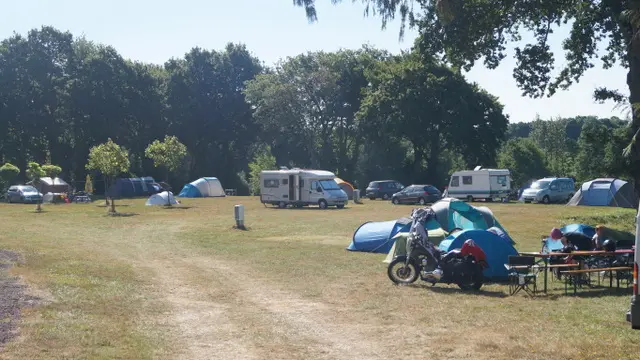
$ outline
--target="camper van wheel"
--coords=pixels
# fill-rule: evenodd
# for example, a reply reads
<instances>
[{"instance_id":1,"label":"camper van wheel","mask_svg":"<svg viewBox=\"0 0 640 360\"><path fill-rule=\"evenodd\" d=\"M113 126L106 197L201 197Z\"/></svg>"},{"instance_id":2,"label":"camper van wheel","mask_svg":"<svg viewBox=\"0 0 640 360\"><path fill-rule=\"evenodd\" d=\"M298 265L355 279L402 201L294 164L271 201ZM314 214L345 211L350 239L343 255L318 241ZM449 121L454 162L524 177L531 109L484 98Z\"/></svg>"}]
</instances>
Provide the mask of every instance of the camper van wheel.
<instances>
[{"instance_id":1,"label":"camper van wheel","mask_svg":"<svg viewBox=\"0 0 640 360\"><path fill-rule=\"evenodd\" d=\"M473 197L470 195L466 197L467 201L468 202L473 202Z\"/></svg>"},{"instance_id":2,"label":"camper van wheel","mask_svg":"<svg viewBox=\"0 0 640 360\"><path fill-rule=\"evenodd\" d=\"M318 204L321 209L326 209L328 206L327 202L324 200L320 200Z\"/></svg>"},{"instance_id":3,"label":"camper van wheel","mask_svg":"<svg viewBox=\"0 0 640 360\"><path fill-rule=\"evenodd\" d=\"M286 203L284 202L280 202L278 205L279 208L282 209L286 208Z\"/></svg>"},{"instance_id":4,"label":"camper van wheel","mask_svg":"<svg viewBox=\"0 0 640 360\"><path fill-rule=\"evenodd\" d=\"M550 202L550 200L548 196L546 195L545 195L542 200L542 203L545 204L549 204Z\"/></svg>"}]
</instances>

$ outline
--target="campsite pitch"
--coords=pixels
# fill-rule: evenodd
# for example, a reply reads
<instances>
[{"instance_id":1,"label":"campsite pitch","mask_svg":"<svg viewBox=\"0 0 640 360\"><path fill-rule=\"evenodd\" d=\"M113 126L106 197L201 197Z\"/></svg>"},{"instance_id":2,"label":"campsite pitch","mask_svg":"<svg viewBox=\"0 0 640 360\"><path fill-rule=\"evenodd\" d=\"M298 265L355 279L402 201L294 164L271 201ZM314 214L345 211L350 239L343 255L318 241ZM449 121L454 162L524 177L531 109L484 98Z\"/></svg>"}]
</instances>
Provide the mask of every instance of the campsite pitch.
<instances>
[{"instance_id":1,"label":"campsite pitch","mask_svg":"<svg viewBox=\"0 0 640 360\"><path fill-rule=\"evenodd\" d=\"M88 204L45 205L45 213L33 214L31 205L0 204L3 230L0 234L0 250L18 254L21 260L12 262L5 277L19 276L18 283L26 285L19 298L34 299L11 318L12 335L3 345L2 358L13 359L93 358L98 359L270 359L382 359L398 356L457 359L636 359L640 349L640 340L623 319L629 304L629 294L591 293L576 297L564 296L561 282L550 282L550 296L533 299L523 296L508 297L506 286L489 284L479 293L466 293L451 285L394 287L386 276L385 255L345 251L355 230L362 222L392 220L409 215L412 206L395 206L385 201L369 201L340 210L264 208L254 196L205 199L180 199L186 209L179 211L144 205L146 199L119 201L130 217L106 217L104 207ZM547 234L552 227L575 222L602 223L624 230L634 230L634 211L605 208L509 204L487 204L517 243L518 250L539 251L540 235ZM233 204L244 204L248 231L234 230ZM7 296L0 296L0 308L8 307Z\"/></svg>"}]
</instances>

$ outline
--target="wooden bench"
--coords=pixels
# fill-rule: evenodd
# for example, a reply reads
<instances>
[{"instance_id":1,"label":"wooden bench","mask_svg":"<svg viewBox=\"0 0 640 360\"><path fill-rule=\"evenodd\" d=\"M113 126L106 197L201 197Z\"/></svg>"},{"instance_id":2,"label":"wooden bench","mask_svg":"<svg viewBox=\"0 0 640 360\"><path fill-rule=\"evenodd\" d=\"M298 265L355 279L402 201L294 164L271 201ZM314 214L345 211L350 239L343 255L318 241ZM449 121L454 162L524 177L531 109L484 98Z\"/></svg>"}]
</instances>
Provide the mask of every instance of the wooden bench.
<instances>
[{"instance_id":1,"label":"wooden bench","mask_svg":"<svg viewBox=\"0 0 640 360\"><path fill-rule=\"evenodd\" d=\"M573 278L574 294L578 293L577 292L577 279L578 275L604 272L610 272L610 289L613 284L613 277L611 276L613 272L619 273L620 272L631 271L634 269L631 267L610 267L608 268L597 268L577 270L573 270L561 271L561 274L568 275L567 279L565 282L565 293L569 292L568 291L568 283L569 279ZM617 288L619 288L619 279L616 275Z\"/></svg>"}]
</instances>

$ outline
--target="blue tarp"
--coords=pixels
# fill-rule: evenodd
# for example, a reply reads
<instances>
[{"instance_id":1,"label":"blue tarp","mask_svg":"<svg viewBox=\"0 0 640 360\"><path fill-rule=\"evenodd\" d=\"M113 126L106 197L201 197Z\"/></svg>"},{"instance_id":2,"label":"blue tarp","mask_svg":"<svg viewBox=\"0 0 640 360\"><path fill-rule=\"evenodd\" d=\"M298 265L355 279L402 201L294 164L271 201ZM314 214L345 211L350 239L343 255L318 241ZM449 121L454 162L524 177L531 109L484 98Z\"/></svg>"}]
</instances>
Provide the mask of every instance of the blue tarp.
<instances>
[{"instance_id":1,"label":"blue tarp","mask_svg":"<svg viewBox=\"0 0 640 360\"><path fill-rule=\"evenodd\" d=\"M115 183L110 187L108 192L109 196L116 198L148 197L149 196L158 193L162 190L152 177L143 177L141 178L120 178L116 179Z\"/></svg>"},{"instance_id":2,"label":"blue tarp","mask_svg":"<svg viewBox=\"0 0 640 360\"><path fill-rule=\"evenodd\" d=\"M513 246L508 238L502 237L486 230L466 230L450 235L440 243L439 248L444 251L449 251L461 248L466 240L471 239L486 253L489 266L484 272L485 278L494 281L502 281L508 279L508 272L504 266L508 261L509 255L518 255L517 251Z\"/></svg>"},{"instance_id":3,"label":"blue tarp","mask_svg":"<svg viewBox=\"0 0 640 360\"><path fill-rule=\"evenodd\" d=\"M400 232L409 232L412 220L405 218L401 219L381 222L367 222L361 225L354 233L353 240L346 250L355 251L381 253L388 253L393 246L394 242L393 236ZM440 228L439 222L430 219L425 225L426 230L434 230Z\"/></svg>"},{"instance_id":4,"label":"blue tarp","mask_svg":"<svg viewBox=\"0 0 640 360\"><path fill-rule=\"evenodd\" d=\"M591 226L583 224L569 224L559 229L564 233L575 232L581 233L585 235L591 239L595 234L595 228ZM548 237L544 240L547 242L547 246L550 251L557 250L561 249L563 246L560 240L554 240Z\"/></svg>"}]
</instances>

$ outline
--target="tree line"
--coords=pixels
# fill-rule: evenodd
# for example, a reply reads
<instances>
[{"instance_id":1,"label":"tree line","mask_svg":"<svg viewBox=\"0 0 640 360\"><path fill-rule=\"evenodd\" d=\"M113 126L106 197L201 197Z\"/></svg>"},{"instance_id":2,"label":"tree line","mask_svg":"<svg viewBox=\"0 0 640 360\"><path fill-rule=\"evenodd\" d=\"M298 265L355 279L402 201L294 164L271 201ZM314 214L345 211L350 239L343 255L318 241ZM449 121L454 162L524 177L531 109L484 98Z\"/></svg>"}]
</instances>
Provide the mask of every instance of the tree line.
<instances>
[{"instance_id":1,"label":"tree line","mask_svg":"<svg viewBox=\"0 0 640 360\"><path fill-rule=\"evenodd\" d=\"M512 135L526 130L510 123L499 101L476 84L470 83L454 68L419 49L396 55L371 47L333 52L310 52L282 60L273 66L266 66L242 44L229 44L222 50L193 49L180 58L173 58L161 65L142 63L125 59L113 48L49 27L31 30L26 36L16 34L0 42L0 164L9 163L20 169L16 180L27 178L26 170L30 162L58 165L62 170L61 176L74 184L83 183L89 173L94 178L106 176L95 166L87 166L91 149L109 140L126 150L129 166L116 176L151 176L168 181L174 188L201 176L217 176L226 188L237 188L240 195L256 191L255 175L261 167L290 166L327 169L362 188L371 180L391 178L407 183L431 183L442 188L453 170L477 166L496 166L507 161L511 147L522 148L519 138L532 138L539 151L551 146L534 139L549 140L536 121L525 137ZM185 156L158 167L148 152L147 147L168 134L185 146ZM602 147L597 126L591 137L578 135L571 151L580 148L583 154ZM543 161L540 173L556 172L561 166L555 155L542 151ZM571 152L571 161L578 161L580 152ZM570 146L569 142L560 139L556 146Z\"/></svg>"},{"instance_id":2,"label":"tree line","mask_svg":"<svg viewBox=\"0 0 640 360\"><path fill-rule=\"evenodd\" d=\"M519 186L527 183L528 181L546 176L573 177L578 183L601 177L609 177L631 179L632 173L622 153L628 144L631 129L628 121L617 118L598 118L591 116L587 117L562 118L546 120L537 119L528 123L510 123L507 133L507 140L498 152L497 160L498 166L511 169L514 185Z\"/></svg>"}]
</instances>

